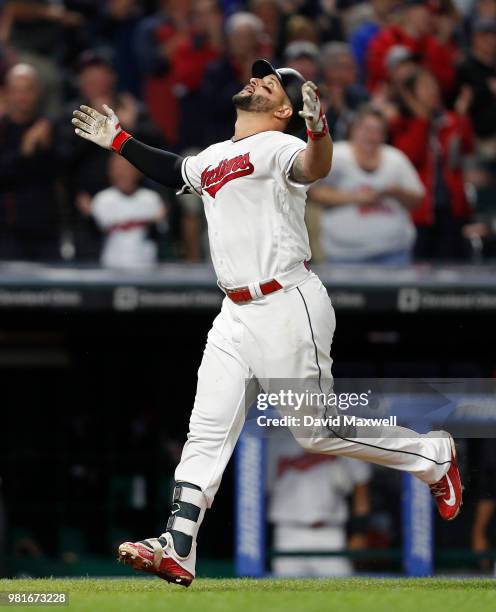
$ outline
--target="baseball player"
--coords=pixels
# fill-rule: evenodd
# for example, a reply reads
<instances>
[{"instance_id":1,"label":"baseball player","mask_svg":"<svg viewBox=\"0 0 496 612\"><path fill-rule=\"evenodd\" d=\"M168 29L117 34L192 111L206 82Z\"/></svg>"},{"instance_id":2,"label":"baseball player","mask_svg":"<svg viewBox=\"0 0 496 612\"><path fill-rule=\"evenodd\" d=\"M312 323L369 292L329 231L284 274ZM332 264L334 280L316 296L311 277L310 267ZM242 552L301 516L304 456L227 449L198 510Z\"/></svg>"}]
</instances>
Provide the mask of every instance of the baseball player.
<instances>
[{"instance_id":1,"label":"baseball player","mask_svg":"<svg viewBox=\"0 0 496 612\"><path fill-rule=\"evenodd\" d=\"M369 505L368 483L371 477L371 464L340 456L305 453L288 431L282 435L270 437L267 456L268 520L274 525L273 536L273 546L276 553L298 552L307 551L307 555L277 556L271 561L274 575L282 577L302 577L349 576L354 572L349 558L313 556L310 551L340 551L346 548L346 525L348 521L352 532L349 546L364 540Z\"/></svg>"},{"instance_id":2,"label":"baseball player","mask_svg":"<svg viewBox=\"0 0 496 612\"><path fill-rule=\"evenodd\" d=\"M202 197L207 220L212 261L225 299L209 333L198 377L197 391L190 422L190 429L176 473L171 513L164 534L134 543L126 542L119 547L119 558L137 570L148 571L170 582L188 586L195 577L196 538L205 513L211 505L245 420L245 409L255 398L257 385L246 381L259 381L265 393L280 379L308 381L310 386L332 379L330 351L335 325L334 311L324 285L306 264L311 256L304 219L306 194L310 185L330 172L332 157L332 144L315 85L290 68L275 69L268 61L260 59L253 64L251 80L233 99L237 115L233 138L210 146L196 156L182 157L144 145L123 130L115 113L104 105L104 115L85 105L75 111L72 121L77 135L123 156L149 177L182 192L195 192ZM349 437L336 429L297 439L304 448L313 452L343 455L407 471L429 485L443 519L451 520L458 514L463 499L453 439L445 431L422 435L399 427L390 437ZM293 136L306 126L307 142Z\"/></svg>"}]
</instances>

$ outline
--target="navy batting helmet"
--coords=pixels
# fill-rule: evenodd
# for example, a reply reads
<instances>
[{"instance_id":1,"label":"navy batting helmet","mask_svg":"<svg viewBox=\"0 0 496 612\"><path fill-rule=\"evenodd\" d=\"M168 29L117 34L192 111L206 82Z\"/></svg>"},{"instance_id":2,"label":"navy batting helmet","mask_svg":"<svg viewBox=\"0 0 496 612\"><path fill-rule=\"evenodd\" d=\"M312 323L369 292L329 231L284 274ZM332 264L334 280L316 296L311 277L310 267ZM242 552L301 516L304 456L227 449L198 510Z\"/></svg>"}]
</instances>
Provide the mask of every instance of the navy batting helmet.
<instances>
[{"instance_id":1,"label":"navy batting helmet","mask_svg":"<svg viewBox=\"0 0 496 612\"><path fill-rule=\"evenodd\" d=\"M287 126L285 132L295 135L303 131L305 127L305 122L298 114L303 108L303 100L301 88L305 81L302 75L297 71L291 68L283 68L275 69L270 62L264 59L257 59L252 66L252 76L256 78L262 78L270 74L274 75L278 78L290 101L293 109L293 113Z\"/></svg>"}]
</instances>

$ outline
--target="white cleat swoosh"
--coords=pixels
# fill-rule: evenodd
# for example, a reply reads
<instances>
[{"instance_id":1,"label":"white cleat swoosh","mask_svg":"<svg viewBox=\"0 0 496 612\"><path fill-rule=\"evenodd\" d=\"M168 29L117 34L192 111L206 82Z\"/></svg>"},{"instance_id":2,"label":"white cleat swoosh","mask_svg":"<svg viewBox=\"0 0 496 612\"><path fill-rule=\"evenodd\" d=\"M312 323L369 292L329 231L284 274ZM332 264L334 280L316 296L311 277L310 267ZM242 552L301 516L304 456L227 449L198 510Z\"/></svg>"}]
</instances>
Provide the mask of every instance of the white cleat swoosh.
<instances>
[{"instance_id":1,"label":"white cleat swoosh","mask_svg":"<svg viewBox=\"0 0 496 612\"><path fill-rule=\"evenodd\" d=\"M446 478L448 483L450 495L449 498L443 500L446 505L450 506L454 506L456 502L456 496L453 485L448 475L446 475Z\"/></svg>"}]
</instances>

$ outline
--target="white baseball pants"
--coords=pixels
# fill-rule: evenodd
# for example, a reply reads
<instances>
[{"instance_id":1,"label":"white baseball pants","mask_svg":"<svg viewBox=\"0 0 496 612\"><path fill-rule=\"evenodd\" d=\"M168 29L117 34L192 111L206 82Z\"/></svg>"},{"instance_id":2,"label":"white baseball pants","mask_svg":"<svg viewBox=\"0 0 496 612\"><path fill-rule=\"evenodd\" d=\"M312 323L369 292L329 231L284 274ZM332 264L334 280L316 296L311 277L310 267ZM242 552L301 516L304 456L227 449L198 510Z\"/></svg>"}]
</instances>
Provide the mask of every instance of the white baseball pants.
<instances>
[{"instance_id":1,"label":"white baseball pants","mask_svg":"<svg viewBox=\"0 0 496 612\"><path fill-rule=\"evenodd\" d=\"M190 420L190 430L175 476L176 481L186 481L201 487L210 507L220 484L223 473L233 451L245 420L246 407L251 405L259 389L258 385L246 385L247 380L262 381L262 388L271 379L294 379L314 381L319 378L332 379L330 351L335 327L335 314L325 287L314 273L309 272L304 281L297 286L284 289L248 303L236 304L226 297L209 333L201 365L199 369L197 392ZM402 427L388 428L388 437L370 437L370 433L352 438L318 437L296 438L307 451L348 456L408 472L429 484L439 481L449 469L451 455L449 437L443 431L422 435Z\"/></svg>"},{"instance_id":2,"label":"white baseball pants","mask_svg":"<svg viewBox=\"0 0 496 612\"><path fill-rule=\"evenodd\" d=\"M276 552L309 551L321 551L325 552L345 550L347 546L345 526L314 528L307 526L276 524L274 528L274 548ZM292 557L276 556L272 562L272 569L275 576L282 577L310 577L349 576L353 574L353 565L347 557L318 557L306 555Z\"/></svg>"}]
</instances>

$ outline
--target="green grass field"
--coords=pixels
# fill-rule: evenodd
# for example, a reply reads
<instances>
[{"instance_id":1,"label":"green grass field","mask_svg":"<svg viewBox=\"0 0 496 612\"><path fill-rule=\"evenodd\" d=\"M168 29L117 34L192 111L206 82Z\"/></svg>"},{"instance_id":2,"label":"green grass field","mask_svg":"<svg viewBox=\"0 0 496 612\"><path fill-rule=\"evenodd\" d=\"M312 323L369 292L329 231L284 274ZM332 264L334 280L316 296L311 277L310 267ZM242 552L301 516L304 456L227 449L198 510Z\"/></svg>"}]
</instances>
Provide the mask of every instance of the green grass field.
<instances>
[{"instance_id":1,"label":"green grass field","mask_svg":"<svg viewBox=\"0 0 496 612\"><path fill-rule=\"evenodd\" d=\"M158 579L131 578L127 579L36 579L0 580L0 593L16 591L47 592L69 592L69 606L50 606L50 609L101 612L111 611L140 612L164 611L185 612L324 612L328 610L334 612L418 612L443 611L449 612L468 611L487 612L496 611L496 581L489 579L371 579L367 578L337 579L254 580L250 579L199 579L188 589L168 584ZM33 610L41 607L15 605L11 609Z\"/></svg>"}]
</instances>

